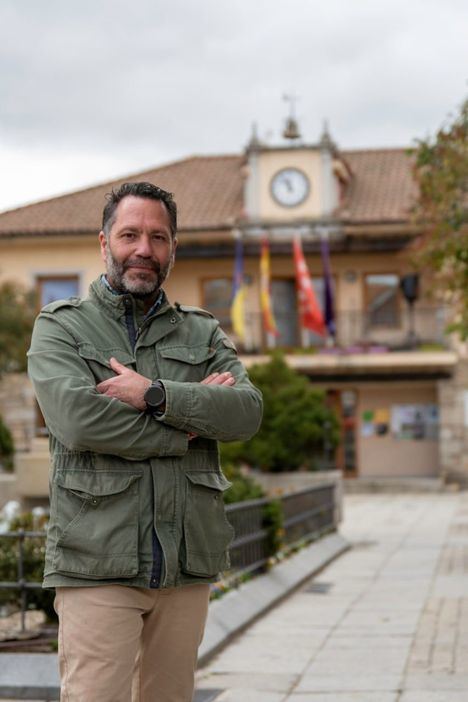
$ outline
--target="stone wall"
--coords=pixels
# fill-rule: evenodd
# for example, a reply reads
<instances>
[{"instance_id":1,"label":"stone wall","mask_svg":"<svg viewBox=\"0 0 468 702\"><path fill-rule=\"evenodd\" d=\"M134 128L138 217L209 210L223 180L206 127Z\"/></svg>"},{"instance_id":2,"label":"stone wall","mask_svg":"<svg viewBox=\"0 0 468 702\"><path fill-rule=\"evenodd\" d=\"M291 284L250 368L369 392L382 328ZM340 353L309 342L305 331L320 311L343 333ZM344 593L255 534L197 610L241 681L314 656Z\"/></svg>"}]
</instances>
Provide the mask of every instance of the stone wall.
<instances>
[{"instance_id":1,"label":"stone wall","mask_svg":"<svg viewBox=\"0 0 468 702\"><path fill-rule=\"evenodd\" d=\"M438 385L438 391L440 410L440 458L441 474L447 482L456 482L464 487L468 487L468 410L466 406L468 402L468 358L461 358L458 364L453 377L449 380L440 381Z\"/></svg>"},{"instance_id":2,"label":"stone wall","mask_svg":"<svg viewBox=\"0 0 468 702\"><path fill-rule=\"evenodd\" d=\"M28 451L35 434L35 423L36 403L32 386L26 374L14 373L3 376L0 382L0 413L5 423L12 433L16 451Z\"/></svg>"}]
</instances>

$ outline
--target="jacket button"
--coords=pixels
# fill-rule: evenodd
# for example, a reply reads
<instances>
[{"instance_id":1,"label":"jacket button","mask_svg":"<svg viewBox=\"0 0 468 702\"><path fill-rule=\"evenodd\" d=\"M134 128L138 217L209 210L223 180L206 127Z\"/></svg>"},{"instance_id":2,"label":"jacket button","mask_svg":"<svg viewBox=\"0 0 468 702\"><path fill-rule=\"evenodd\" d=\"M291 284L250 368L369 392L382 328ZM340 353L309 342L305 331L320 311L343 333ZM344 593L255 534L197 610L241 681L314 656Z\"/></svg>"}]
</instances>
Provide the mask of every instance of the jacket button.
<instances>
[{"instance_id":1,"label":"jacket button","mask_svg":"<svg viewBox=\"0 0 468 702\"><path fill-rule=\"evenodd\" d=\"M177 318L173 316L173 317L170 318L170 322L171 324L175 324L177 322Z\"/></svg>"}]
</instances>

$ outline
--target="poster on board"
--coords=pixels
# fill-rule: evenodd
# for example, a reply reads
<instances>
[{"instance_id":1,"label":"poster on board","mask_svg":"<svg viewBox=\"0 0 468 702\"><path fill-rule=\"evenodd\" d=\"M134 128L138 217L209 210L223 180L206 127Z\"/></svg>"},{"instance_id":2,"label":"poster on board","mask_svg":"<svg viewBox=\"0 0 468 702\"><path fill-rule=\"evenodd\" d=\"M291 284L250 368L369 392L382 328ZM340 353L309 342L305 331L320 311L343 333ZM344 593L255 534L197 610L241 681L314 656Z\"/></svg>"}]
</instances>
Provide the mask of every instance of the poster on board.
<instances>
[{"instance_id":1,"label":"poster on board","mask_svg":"<svg viewBox=\"0 0 468 702\"><path fill-rule=\"evenodd\" d=\"M426 440L437 440L439 420L439 413L438 406L434 404L407 404L403 405L393 405L391 412L391 430L394 438L399 439Z\"/></svg>"}]
</instances>

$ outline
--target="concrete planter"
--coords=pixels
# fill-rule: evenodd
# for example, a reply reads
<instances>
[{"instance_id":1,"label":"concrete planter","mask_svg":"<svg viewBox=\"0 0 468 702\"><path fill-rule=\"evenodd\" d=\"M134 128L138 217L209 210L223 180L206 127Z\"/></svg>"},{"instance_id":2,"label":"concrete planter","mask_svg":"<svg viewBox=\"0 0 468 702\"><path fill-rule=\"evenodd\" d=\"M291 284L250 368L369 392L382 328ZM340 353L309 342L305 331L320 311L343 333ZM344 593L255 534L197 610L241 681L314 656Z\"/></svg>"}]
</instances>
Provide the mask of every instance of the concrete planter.
<instances>
[{"instance_id":1,"label":"concrete planter","mask_svg":"<svg viewBox=\"0 0 468 702\"><path fill-rule=\"evenodd\" d=\"M44 499L48 498L49 491L48 487L49 479L49 471L50 461L48 447L48 440L45 438L38 438L33 440L30 452L25 452L17 453L15 459L16 491L19 499Z\"/></svg>"}]
</instances>

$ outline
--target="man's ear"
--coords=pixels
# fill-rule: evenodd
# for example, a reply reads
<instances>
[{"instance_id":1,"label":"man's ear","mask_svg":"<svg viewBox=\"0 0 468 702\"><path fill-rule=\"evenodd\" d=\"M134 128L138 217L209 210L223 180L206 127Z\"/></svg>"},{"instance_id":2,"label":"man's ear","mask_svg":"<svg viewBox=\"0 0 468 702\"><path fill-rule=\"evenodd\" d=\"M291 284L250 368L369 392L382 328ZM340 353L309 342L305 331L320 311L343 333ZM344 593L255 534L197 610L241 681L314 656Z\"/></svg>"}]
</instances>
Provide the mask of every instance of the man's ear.
<instances>
[{"instance_id":1,"label":"man's ear","mask_svg":"<svg viewBox=\"0 0 468 702\"><path fill-rule=\"evenodd\" d=\"M172 260L174 262L176 252L178 243L178 239L174 237L173 242Z\"/></svg>"},{"instance_id":2,"label":"man's ear","mask_svg":"<svg viewBox=\"0 0 468 702\"><path fill-rule=\"evenodd\" d=\"M101 256L104 262L106 262L107 244L107 238L104 232L101 230L99 234L99 240L100 246Z\"/></svg>"}]
</instances>

